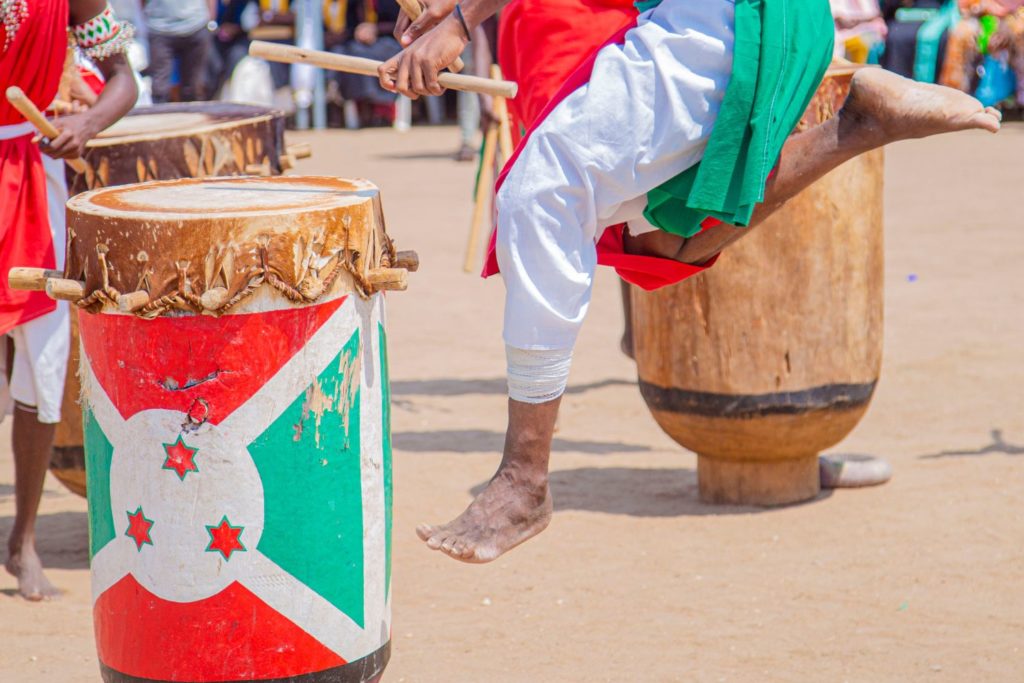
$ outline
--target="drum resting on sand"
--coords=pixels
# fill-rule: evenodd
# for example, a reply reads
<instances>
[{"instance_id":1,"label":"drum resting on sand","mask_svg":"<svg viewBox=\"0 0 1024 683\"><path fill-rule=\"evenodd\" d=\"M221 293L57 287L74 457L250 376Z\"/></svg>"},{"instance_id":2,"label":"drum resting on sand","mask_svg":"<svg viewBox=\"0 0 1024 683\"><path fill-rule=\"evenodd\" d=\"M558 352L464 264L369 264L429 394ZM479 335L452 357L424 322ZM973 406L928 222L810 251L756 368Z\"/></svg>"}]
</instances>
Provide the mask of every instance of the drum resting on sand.
<instances>
[{"instance_id":1,"label":"drum resting on sand","mask_svg":"<svg viewBox=\"0 0 1024 683\"><path fill-rule=\"evenodd\" d=\"M387 662L390 636L391 442L383 289L404 289L416 255L396 252L384 229L379 193L372 183L317 176L163 181L90 191L69 200L70 236L65 278L46 279L48 294L78 303L95 631L104 681L282 681L320 683L378 680Z\"/></svg>"},{"instance_id":2,"label":"drum resting on sand","mask_svg":"<svg viewBox=\"0 0 1024 683\"><path fill-rule=\"evenodd\" d=\"M654 292L633 291L635 348L641 392L656 421L673 439L697 453L700 496L707 502L767 505L785 504L812 498L819 492L818 453L842 440L864 415L879 376L882 347L883 286L882 151L876 150L847 162L803 191L750 234L724 251L715 267L681 284ZM827 74L801 125L815 126L832 116L846 99L853 71L835 68Z\"/></svg>"},{"instance_id":3,"label":"drum resting on sand","mask_svg":"<svg viewBox=\"0 0 1024 683\"><path fill-rule=\"evenodd\" d=\"M87 171L83 175L68 171L68 184L71 195L97 188L154 180L248 174L271 175L279 173L295 162L284 146L284 115L276 110L238 103L201 102L168 104L137 108L88 143L85 156ZM78 371L78 338L77 321L73 316L71 353L62 408L62 420L57 426L50 470L68 489L85 496L85 476Z\"/></svg>"}]
</instances>

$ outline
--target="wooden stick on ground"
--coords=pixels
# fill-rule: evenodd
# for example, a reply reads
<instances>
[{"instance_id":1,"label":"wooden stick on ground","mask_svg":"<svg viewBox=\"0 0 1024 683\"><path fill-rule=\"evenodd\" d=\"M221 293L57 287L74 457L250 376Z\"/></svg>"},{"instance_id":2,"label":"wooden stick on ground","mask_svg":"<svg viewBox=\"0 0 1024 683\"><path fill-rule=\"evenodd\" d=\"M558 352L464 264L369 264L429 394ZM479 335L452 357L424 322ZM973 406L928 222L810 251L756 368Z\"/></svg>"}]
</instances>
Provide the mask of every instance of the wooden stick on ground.
<instances>
[{"instance_id":1,"label":"wooden stick on ground","mask_svg":"<svg viewBox=\"0 0 1024 683\"><path fill-rule=\"evenodd\" d=\"M6 92L7 100L43 135L52 140L60 134L59 130L45 117L18 86L10 86ZM64 160L76 173L84 173L86 169L86 163L81 158L70 158Z\"/></svg>"},{"instance_id":2,"label":"wooden stick on ground","mask_svg":"<svg viewBox=\"0 0 1024 683\"><path fill-rule=\"evenodd\" d=\"M402 10L412 21L416 21L419 17L423 9L418 0L398 0L398 4ZM462 59L457 57L453 63L448 67L450 71L456 73L463 71L466 66Z\"/></svg>"},{"instance_id":3,"label":"wooden stick on ground","mask_svg":"<svg viewBox=\"0 0 1024 683\"><path fill-rule=\"evenodd\" d=\"M336 54L324 51L311 50L261 41L252 41L249 48L249 55L277 62L307 64L327 69L377 77L378 67L383 63L375 60ZM440 85L449 89L480 93L510 98L515 96L518 88L516 83L508 81L497 81L480 77L442 72L438 78Z\"/></svg>"},{"instance_id":4,"label":"wooden stick on ground","mask_svg":"<svg viewBox=\"0 0 1024 683\"><path fill-rule=\"evenodd\" d=\"M492 125L487 131L485 136L480 170L475 191L475 202L470 232L467 243L464 265L464 272L473 272L480 235L493 189L494 173L494 166L498 142L498 126Z\"/></svg>"}]
</instances>

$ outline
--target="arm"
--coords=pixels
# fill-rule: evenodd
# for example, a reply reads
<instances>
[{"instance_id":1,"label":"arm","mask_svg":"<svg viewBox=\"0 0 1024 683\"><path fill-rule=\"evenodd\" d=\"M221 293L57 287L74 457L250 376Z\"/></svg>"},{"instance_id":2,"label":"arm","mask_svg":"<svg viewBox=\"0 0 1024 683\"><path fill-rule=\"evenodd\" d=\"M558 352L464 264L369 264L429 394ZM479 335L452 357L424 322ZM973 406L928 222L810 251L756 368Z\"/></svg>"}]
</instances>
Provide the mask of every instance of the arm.
<instances>
[{"instance_id":1,"label":"arm","mask_svg":"<svg viewBox=\"0 0 1024 683\"><path fill-rule=\"evenodd\" d=\"M111 125L129 111L136 101L138 92L130 65L122 52L117 52L95 62L106 81L103 91L87 112L64 117L53 123L61 131L59 136L41 149L53 158L74 158L84 154L86 142ZM73 25L84 23L103 12L107 5L106 0L71 0L70 5L70 17Z\"/></svg>"},{"instance_id":2,"label":"arm","mask_svg":"<svg viewBox=\"0 0 1024 683\"><path fill-rule=\"evenodd\" d=\"M432 0L420 17L402 33L400 42L407 46L405 50L383 64L378 71L381 86L387 90L415 98L421 95L440 95L444 90L438 82L437 77L441 70L449 66L462 52L470 37L466 32L467 27L471 35L479 24L502 8L510 0L467 0L460 4L466 23L466 29L453 13L455 0Z\"/></svg>"}]
</instances>

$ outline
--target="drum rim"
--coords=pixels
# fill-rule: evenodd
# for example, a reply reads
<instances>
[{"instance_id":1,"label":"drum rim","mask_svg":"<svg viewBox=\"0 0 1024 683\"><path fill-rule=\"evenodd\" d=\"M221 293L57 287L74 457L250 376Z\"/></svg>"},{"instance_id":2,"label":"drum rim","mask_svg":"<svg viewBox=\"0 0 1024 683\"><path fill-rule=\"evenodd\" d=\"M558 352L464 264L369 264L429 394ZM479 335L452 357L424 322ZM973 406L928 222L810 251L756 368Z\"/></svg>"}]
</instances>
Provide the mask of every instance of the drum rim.
<instances>
[{"instance_id":1,"label":"drum rim","mask_svg":"<svg viewBox=\"0 0 1024 683\"><path fill-rule=\"evenodd\" d=\"M321 211L329 211L366 202L372 202L380 196L380 187L366 178L343 178L339 176L317 175L271 176L236 175L160 180L98 188L75 195L68 200L66 207L69 212L106 218L144 218L148 220L159 220L188 221L212 217L223 219L273 216L291 213L313 213ZM354 186L352 195L344 195L353 198L352 202L327 201L323 203L300 206L291 205L262 209L248 208L230 211L207 212L197 211L186 212L153 208L126 209L109 207L94 203L93 197L100 194L153 188L165 185L227 184L251 182L274 183L316 183L316 181L345 182ZM362 191L367 194L355 194Z\"/></svg>"}]
</instances>

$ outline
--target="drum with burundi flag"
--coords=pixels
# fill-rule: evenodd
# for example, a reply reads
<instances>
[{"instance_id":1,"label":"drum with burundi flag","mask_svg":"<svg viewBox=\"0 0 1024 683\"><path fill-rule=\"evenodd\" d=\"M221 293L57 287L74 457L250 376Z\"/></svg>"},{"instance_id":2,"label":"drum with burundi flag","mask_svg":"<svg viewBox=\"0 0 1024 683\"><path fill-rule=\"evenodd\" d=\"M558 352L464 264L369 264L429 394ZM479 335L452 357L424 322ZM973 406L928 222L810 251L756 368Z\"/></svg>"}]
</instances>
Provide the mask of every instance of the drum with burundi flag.
<instances>
[{"instance_id":1,"label":"drum with burundi flag","mask_svg":"<svg viewBox=\"0 0 1024 683\"><path fill-rule=\"evenodd\" d=\"M366 181L292 177L169 181L95 190L70 200L67 278L85 282L80 307L82 403L87 465L94 623L104 681L252 681L339 682L377 680L387 664L390 638L391 444L383 289L404 289L406 272L384 230L378 191Z\"/></svg>"}]
</instances>

